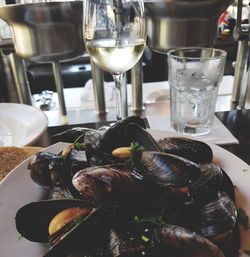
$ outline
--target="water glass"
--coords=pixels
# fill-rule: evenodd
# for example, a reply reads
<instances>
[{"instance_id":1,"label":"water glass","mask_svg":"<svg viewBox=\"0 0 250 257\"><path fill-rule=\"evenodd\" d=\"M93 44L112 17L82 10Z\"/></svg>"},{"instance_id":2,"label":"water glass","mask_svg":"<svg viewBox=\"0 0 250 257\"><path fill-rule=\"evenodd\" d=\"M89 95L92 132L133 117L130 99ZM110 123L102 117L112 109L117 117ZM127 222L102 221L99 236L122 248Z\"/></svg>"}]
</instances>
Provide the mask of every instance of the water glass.
<instances>
[{"instance_id":1,"label":"water glass","mask_svg":"<svg viewBox=\"0 0 250 257\"><path fill-rule=\"evenodd\" d=\"M223 77L226 59L226 52L222 50L211 48L185 48L175 49L168 52L168 73L170 89L170 93L171 125L177 132L195 136L207 134L211 131L214 115L219 85Z\"/></svg>"}]
</instances>

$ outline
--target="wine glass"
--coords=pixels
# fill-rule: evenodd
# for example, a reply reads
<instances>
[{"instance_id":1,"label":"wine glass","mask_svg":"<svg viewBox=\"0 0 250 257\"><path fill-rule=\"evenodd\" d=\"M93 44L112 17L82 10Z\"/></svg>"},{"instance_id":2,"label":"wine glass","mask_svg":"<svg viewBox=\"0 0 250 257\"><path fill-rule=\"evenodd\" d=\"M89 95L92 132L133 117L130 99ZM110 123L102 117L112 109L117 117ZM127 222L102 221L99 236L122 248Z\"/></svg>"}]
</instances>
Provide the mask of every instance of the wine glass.
<instances>
[{"instance_id":1,"label":"wine glass","mask_svg":"<svg viewBox=\"0 0 250 257\"><path fill-rule=\"evenodd\" d=\"M143 0L85 0L83 17L84 35L85 45L88 52L93 61L103 70L111 73L113 77L115 84L116 100L117 120L124 118L122 112L121 99L122 101L122 92L121 88L124 84L122 82L126 72L134 66L138 62L142 55L145 47L146 37L145 21Z\"/></svg>"}]
</instances>

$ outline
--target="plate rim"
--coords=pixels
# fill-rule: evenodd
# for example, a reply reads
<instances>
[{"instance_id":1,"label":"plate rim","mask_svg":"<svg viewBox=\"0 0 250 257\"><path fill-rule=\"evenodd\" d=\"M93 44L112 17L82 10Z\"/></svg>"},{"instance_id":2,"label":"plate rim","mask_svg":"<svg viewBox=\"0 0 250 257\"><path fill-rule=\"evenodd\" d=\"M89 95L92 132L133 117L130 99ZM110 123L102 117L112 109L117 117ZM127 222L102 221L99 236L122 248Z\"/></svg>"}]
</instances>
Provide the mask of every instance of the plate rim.
<instances>
[{"instance_id":1,"label":"plate rim","mask_svg":"<svg viewBox=\"0 0 250 257\"><path fill-rule=\"evenodd\" d=\"M32 106L34 105L30 105L19 103L0 103L0 116L1 114L3 109L6 108L10 107L17 108L22 108L31 110L38 115L39 114L40 121L38 126L36 126L40 129L35 133L33 137L28 137L24 140L23 138L20 142L14 143L16 142L11 142L11 144L6 144L2 146L16 146L20 147L27 146L34 144L46 131L48 126L48 118L46 114L41 110L36 107Z\"/></svg>"}]
</instances>

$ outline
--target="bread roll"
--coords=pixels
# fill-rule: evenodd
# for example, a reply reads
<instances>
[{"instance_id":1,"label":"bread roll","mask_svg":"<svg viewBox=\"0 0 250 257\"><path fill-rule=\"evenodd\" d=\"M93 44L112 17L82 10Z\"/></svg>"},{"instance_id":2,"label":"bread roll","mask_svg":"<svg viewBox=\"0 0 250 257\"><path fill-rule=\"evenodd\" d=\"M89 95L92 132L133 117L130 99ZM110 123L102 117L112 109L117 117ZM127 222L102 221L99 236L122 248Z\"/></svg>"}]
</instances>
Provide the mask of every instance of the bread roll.
<instances>
[{"instance_id":1,"label":"bread roll","mask_svg":"<svg viewBox=\"0 0 250 257\"><path fill-rule=\"evenodd\" d=\"M30 147L32 146L24 147L12 147L14 146L9 147L5 146L7 147L0 147L0 181L11 171L18 165L23 161L29 157L37 152L42 150L44 148L38 147Z\"/></svg>"}]
</instances>

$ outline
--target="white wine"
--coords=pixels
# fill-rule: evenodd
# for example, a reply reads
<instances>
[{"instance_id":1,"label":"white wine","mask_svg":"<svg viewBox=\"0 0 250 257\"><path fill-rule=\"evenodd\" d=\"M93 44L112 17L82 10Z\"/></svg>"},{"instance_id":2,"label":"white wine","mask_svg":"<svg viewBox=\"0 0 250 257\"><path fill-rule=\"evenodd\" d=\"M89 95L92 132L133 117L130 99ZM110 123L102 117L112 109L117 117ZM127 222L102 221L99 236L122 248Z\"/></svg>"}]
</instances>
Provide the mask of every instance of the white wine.
<instances>
[{"instance_id":1,"label":"white wine","mask_svg":"<svg viewBox=\"0 0 250 257\"><path fill-rule=\"evenodd\" d=\"M90 55L95 63L103 70L114 74L123 73L127 71L133 67L138 61L142 55L145 45L145 39L140 39L135 42L129 43L129 40L123 39L122 42L117 43L116 39L102 39L100 40L86 41L85 45Z\"/></svg>"}]
</instances>

